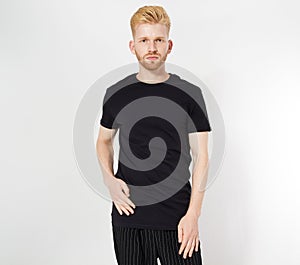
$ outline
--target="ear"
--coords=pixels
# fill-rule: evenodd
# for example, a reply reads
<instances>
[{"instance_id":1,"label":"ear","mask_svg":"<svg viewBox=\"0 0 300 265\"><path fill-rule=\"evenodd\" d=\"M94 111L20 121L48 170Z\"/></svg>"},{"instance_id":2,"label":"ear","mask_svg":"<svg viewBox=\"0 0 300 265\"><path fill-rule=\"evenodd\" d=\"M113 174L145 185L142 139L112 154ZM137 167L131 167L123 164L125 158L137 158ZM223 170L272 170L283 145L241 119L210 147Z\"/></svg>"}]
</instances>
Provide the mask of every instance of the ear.
<instances>
[{"instance_id":1,"label":"ear","mask_svg":"<svg viewBox=\"0 0 300 265\"><path fill-rule=\"evenodd\" d=\"M135 54L135 47L134 42L135 41L131 40L129 42L129 47L132 54Z\"/></svg>"},{"instance_id":2,"label":"ear","mask_svg":"<svg viewBox=\"0 0 300 265\"><path fill-rule=\"evenodd\" d=\"M168 49L167 53L168 55L171 51L173 46L173 44L172 40L168 40Z\"/></svg>"}]
</instances>

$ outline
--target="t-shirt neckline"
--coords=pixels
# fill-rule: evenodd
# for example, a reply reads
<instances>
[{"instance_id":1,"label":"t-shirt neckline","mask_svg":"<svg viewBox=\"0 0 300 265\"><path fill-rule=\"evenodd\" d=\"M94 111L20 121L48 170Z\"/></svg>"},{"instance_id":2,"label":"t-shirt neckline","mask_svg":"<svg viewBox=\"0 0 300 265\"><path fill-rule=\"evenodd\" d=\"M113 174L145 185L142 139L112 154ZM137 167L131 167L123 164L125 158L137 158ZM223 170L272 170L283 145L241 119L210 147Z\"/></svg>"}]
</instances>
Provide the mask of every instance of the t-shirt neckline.
<instances>
[{"instance_id":1,"label":"t-shirt neckline","mask_svg":"<svg viewBox=\"0 0 300 265\"><path fill-rule=\"evenodd\" d=\"M137 76L138 73L135 73L134 75L134 79L137 80L135 81L146 85L157 85L166 83L170 81L173 75L172 73L167 73L169 74L169 78L167 80L160 82L154 83L150 83L144 82L138 79Z\"/></svg>"}]
</instances>

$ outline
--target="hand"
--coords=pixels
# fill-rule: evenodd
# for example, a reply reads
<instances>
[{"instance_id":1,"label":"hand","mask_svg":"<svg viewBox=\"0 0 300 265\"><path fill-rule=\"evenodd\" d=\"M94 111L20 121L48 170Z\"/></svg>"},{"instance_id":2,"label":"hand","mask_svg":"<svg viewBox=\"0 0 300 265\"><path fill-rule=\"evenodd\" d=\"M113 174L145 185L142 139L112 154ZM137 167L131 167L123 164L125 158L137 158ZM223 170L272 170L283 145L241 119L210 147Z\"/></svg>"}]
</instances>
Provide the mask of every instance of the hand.
<instances>
[{"instance_id":1,"label":"hand","mask_svg":"<svg viewBox=\"0 0 300 265\"><path fill-rule=\"evenodd\" d=\"M184 249L184 253L183 256L185 259L188 253L190 258L191 257L194 250L194 248L197 253L199 246L199 240L198 235L199 237L198 226L198 218L195 214L191 213L187 213L184 217L182 217L178 225L178 240L180 244L182 242L181 246L179 250L179 254L180 256L182 252Z\"/></svg>"},{"instance_id":2,"label":"hand","mask_svg":"<svg viewBox=\"0 0 300 265\"><path fill-rule=\"evenodd\" d=\"M129 189L127 185L124 181L120 179L115 177L111 177L107 183L106 181L106 186L108 187L110 194L111 198L121 216L123 214L122 210L123 211L129 216L129 212L134 213L133 209L131 207L135 208L136 207L132 201L128 198L130 196L129 191Z\"/></svg>"}]
</instances>

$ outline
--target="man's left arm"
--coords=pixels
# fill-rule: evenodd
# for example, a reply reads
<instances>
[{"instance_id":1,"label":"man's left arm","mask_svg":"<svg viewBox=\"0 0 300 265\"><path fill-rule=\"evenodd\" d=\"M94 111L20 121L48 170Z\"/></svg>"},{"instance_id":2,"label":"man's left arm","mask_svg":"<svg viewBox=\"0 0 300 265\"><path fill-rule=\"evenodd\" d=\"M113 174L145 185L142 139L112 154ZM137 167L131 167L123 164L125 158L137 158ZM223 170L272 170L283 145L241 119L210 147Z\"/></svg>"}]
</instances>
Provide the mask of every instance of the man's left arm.
<instances>
[{"instance_id":1,"label":"man's left arm","mask_svg":"<svg viewBox=\"0 0 300 265\"><path fill-rule=\"evenodd\" d=\"M189 254L190 258L194 250L198 251L199 244L198 219L200 217L202 204L204 196L207 181L208 163L209 162L208 155L208 132L206 131L204 132L197 132L189 134L189 141L192 154L193 163L192 182L192 188L190 200L188 209L185 215L180 221L178 225L178 240L181 245L179 251L180 255L184 250L183 257L186 258Z\"/></svg>"},{"instance_id":2,"label":"man's left arm","mask_svg":"<svg viewBox=\"0 0 300 265\"><path fill-rule=\"evenodd\" d=\"M193 162L192 183L192 189L190 201L189 206L187 213L195 214L199 218L201 212L202 204L204 196L208 173L208 166L209 162L208 155L208 132L197 132L189 134L189 139L192 155Z\"/></svg>"}]
</instances>

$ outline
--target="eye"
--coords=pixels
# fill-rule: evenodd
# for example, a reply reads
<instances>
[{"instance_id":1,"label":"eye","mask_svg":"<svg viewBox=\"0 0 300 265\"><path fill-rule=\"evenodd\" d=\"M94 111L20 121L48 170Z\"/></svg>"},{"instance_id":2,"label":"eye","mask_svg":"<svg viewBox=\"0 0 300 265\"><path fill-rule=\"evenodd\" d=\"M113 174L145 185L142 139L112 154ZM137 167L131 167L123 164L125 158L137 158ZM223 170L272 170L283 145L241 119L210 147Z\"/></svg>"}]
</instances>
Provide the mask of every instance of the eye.
<instances>
[{"instance_id":1,"label":"eye","mask_svg":"<svg viewBox=\"0 0 300 265\"><path fill-rule=\"evenodd\" d=\"M157 39L157 41L162 42L162 39Z\"/></svg>"}]
</instances>

